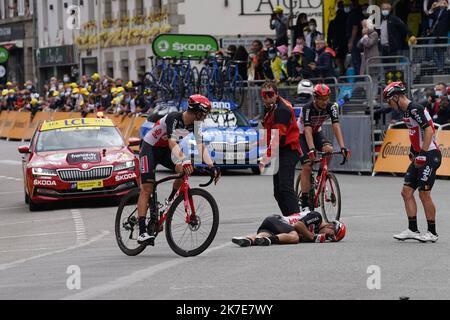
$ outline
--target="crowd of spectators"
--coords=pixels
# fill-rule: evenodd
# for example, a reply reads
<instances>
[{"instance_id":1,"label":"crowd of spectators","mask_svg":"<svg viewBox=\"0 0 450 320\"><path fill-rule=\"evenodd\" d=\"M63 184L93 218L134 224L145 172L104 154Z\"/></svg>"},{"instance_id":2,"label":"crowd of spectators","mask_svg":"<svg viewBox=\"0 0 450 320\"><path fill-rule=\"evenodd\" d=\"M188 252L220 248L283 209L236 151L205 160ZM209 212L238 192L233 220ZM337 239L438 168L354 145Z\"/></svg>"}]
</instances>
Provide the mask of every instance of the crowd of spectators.
<instances>
[{"instance_id":1,"label":"crowd of spectators","mask_svg":"<svg viewBox=\"0 0 450 320\"><path fill-rule=\"evenodd\" d=\"M53 76L48 83L44 85L43 92L41 95L31 81L27 81L23 86L17 83L7 82L5 86L0 86L0 110L21 111L28 111L34 114L39 111L52 111L81 112L83 116L89 113L102 111L115 114L128 114L145 113L154 107L156 99L155 94L149 89L142 90L139 83L131 81L124 83L122 79L112 79L105 76L101 77L97 72L90 77L85 75L81 77L81 83L69 82L69 78L65 76L63 80L59 80Z\"/></svg>"}]
</instances>

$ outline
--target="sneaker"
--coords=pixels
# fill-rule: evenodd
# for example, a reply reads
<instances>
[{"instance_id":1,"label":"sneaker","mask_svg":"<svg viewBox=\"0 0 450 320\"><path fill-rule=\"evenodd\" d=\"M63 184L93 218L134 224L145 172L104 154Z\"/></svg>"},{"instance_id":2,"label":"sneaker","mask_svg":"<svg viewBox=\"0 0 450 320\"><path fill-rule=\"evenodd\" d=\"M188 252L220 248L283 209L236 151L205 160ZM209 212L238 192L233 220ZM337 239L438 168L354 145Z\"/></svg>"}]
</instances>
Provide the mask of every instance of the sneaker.
<instances>
[{"instance_id":1,"label":"sneaker","mask_svg":"<svg viewBox=\"0 0 450 320\"><path fill-rule=\"evenodd\" d=\"M415 239L423 243L430 242L435 243L438 239L438 235L434 235L429 231L423 235L419 235L415 237Z\"/></svg>"},{"instance_id":2,"label":"sneaker","mask_svg":"<svg viewBox=\"0 0 450 320\"><path fill-rule=\"evenodd\" d=\"M408 229L398 234L394 235L393 237L398 240L403 241L409 239L418 240L416 237L421 235L419 231L414 232Z\"/></svg>"},{"instance_id":3,"label":"sneaker","mask_svg":"<svg viewBox=\"0 0 450 320\"><path fill-rule=\"evenodd\" d=\"M154 246L155 237L153 236L151 236L147 233L142 233L137 239L138 244L143 245L149 245Z\"/></svg>"},{"instance_id":4,"label":"sneaker","mask_svg":"<svg viewBox=\"0 0 450 320\"><path fill-rule=\"evenodd\" d=\"M255 245L260 246L270 246L271 244L271 240L267 237L260 237L255 239Z\"/></svg>"},{"instance_id":5,"label":"sneaker","mask_svg":"<svg viewBox=\"0 0 450 320\"><path fill-rule=\"evenodd\" d=\"M232 242L240 246L241 247L247 247L252 245L252 241L249 238L245 237L234 237L233 239L232 237Z\"/></svg>"}]
</instances>

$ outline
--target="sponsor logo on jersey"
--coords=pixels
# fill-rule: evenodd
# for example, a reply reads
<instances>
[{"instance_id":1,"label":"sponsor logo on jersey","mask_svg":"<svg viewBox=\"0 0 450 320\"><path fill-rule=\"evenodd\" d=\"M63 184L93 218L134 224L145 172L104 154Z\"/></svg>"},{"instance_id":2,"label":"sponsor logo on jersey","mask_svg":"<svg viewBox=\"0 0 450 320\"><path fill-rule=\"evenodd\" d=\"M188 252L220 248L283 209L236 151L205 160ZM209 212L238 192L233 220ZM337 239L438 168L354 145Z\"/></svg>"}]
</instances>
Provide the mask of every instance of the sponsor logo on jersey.
<instances>
[{"instance_id":1,"label":"sponsor logo on jersey","mask_svg":"<svg viewBox=\"0 0 450 320\"><path fill-rule=\"evenodd\" d=\"M425 182L428 181L430 175L432 170L430 167L431 166L426 166L422 174L422 178L421 180Z\"/></svg>"},{"instance_id":2,"label":"sponsor logo on jersey","mask_svg":"<svg viewBox=\"0 0 450 320\"><path fill-rule=\"evenodd\" d=\"M148 163L147 161L148 157L146 156L144 156L140 158L140 172L144 174L149 172Z\"/></svg>"}]
</instances>

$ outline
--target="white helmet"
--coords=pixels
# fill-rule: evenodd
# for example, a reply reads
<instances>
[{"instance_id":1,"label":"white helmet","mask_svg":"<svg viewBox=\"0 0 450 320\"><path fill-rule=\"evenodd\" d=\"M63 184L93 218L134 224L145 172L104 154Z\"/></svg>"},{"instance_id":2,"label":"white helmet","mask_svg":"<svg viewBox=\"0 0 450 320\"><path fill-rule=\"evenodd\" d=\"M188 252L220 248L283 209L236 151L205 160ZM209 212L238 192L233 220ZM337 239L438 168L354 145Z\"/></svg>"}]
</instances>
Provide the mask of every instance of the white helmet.
<instances>
[{"instance_id":1,"label":"white helmet","mask_svg":"<svg viewBox=\"0 0 450 320\"><path fill-rule=\"evenodd\" d=\"M297 91L297 95L305 95L303 94L310 95L312 98L313 94L313 89L314 85L313 84L310 80L304 79L303 81L302 79L298 85Z\"/></svg>"}]
</instances>

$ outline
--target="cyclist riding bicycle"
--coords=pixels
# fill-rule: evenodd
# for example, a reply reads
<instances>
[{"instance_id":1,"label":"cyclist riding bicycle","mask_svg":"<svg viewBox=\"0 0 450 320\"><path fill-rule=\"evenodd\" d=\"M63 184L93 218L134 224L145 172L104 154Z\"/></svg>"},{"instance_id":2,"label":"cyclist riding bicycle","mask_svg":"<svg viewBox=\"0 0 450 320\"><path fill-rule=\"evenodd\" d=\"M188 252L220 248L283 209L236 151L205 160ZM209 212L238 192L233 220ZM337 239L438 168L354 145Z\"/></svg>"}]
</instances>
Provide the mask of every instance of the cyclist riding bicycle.
<instances>
[{"instance_id":1,"label":"cyclist riding bicycle","mask_svg":"<svg viewBox=\"0 0 450 320\"><path fill-rule=\"evenodd\" d=\"M345 147L344 141L339 122L338 107L338 103L330 103L330 98L331 90L326 84L317 84L313 90L313 101L304 105L301 112L298 120L298 124L300 131L300 144L303 154L302 161L301 184L301 201L303 210L308 207L312 210L314 209L309 202L309 191L311 187L310 178L312 171L312 165L316 157L316 149L329 154L333 151L333 147L331 142L326 140L322 132L322 124L329 119L331 119L333 130L342 152L347 160L350 156L350 150Z\"/></svg>"},{"instance_id":2,"label":"cyclist riding bicycle","mask_svg":"<svg viewBox=\"0 0 450 320\"><path fill-rule=\"evenodd\" d=\"M199 154L203 156L202 161L207 164L209 168L214 170L216 184L220 177L220 170L214 164L210 157L208 152L201 139L200 128L197 122L203 122L208 114L211 110L211 104L207 97L200 95L193 95L188 100L188 107L187 111L170 113L158 121L150 131L144 137L140 153L140 162L141 184L138 202L139 230L139 236L137 240L138 244L147 244L154 245L155 236L147 233L146 228L146 215L149 205L149 200L153 191L153 185L155 181L155 170L157 165L160 164L169 169L174 170L179 173L183 172L189 175L193 174L193 167L190 159L185 156L177 143L189 134L193 132L195 137ZM172 201L181 185L184 179L179 179L174 181L172 192L167 201Z\"/></svg>"},{"instance_id":3,"label":"cyclist riding bicycle","mask_svg":"<svg viewBox=\"0 0 450 320\"><path fill-rule=\"evenodd\" d=\"M345 237L346 231L346 226L342 222L336 221L329 223L324 222L320 213L315 211L306 211L288 216L274 215L267 217L262 223L258 229L257 234L253 234L243 237L236 237L232 238L232 242L242 247L253 246L251 245L262 246L268 246L272 244L296 244L300 242L314 242L318 243L331 242L336 242L340 241Z\"/></svg>"}]
</instances>

